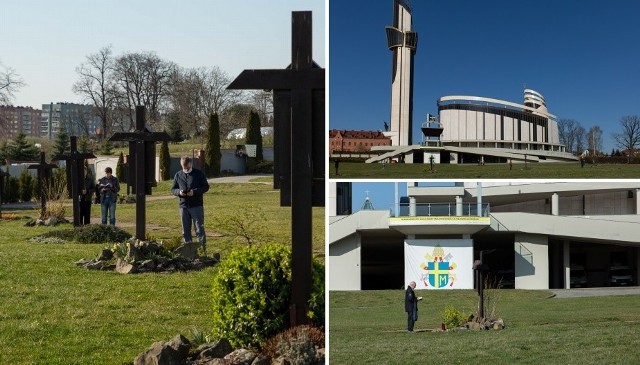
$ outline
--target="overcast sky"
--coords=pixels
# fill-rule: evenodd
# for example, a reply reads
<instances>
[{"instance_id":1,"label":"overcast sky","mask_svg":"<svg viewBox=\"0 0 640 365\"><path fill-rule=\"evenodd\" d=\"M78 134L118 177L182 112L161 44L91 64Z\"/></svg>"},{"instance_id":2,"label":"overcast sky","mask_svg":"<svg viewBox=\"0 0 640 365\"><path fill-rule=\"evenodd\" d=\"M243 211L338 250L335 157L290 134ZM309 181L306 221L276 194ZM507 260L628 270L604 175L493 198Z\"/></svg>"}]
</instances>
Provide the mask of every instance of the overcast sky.
<instances>
[{"instance_id":1,"label":"overcast sky","mask_svg":"<svg viewBox=\"0 0 640 365\"><path fill-rule=\"evenodd\" d=\"M72 92L72 85L78 79L74 69L83 62L86 55L97 52L100 48L111 45L116 56L126 52L155 51L161 58L175 62L184 67L217 66L234 77L246 68L285 68L291 61L291 10L313 10L313 58L319 64L325 67L325 0L280 0L274 1L252 0L225 1L217 0L187 0L179 1L157 0L92 0L2 0L0 15L0 63L14 69L27 84L17 94L13 104L41 108L42 104L61 101L80 102L80 97Z\"/></svg>"}]
</instances>

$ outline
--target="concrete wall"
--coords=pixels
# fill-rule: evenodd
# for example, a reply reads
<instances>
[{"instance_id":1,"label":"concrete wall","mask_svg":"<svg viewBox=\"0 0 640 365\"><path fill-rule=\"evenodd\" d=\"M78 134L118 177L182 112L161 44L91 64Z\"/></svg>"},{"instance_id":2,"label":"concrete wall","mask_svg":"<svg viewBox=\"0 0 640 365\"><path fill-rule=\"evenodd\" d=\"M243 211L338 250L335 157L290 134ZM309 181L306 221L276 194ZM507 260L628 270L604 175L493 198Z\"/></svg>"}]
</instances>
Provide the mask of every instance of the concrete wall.
<instances>
[{"instance_id":1,"label":"concrete wall","mask_svg":"<svg viewBox=\"0 0 640 365\"><path fill-rule=\"evenodd\" d=\"M497 141L501 141L501 131L500 116L492 113L464 110L450 109L440 110L439 117L443 128L442 141L473 141L472 146L476 140ZM544 129L542 125L535 125L534 123L505 116L503 119L504 123L504 141L509 143L514 142L518 142L518 127L521 131L521 142L544 142ZM558 144L558 132L557 123L549 121L549 142ZM537 134L534 139L534 128Z\"/></svg>"},{"instance_id":2,"label":"concrete wall","mask_svg":"<svg viewBox=\"0 0 640 365\"><path fill-rule=\"evenodd\" d=\"M608 192L602 193L586 194L584 200L582 195L566 197L559 196L559 215L563 216L568 215L627 215L636 213L636 203L634 197L629 198L628 189L616 192ZM492 205L491 212L520 212L544 214L550 214L550 205L544 198L516 203L499 205ZM552 194L549 194L549 202Z\"/></svg>"},{"instance_id":3,"label":"concrete wall","mask_svg":"<svg viewBox=\"0 0 640 365\"><path fill-rule=\"evenodd\" d=\"M548 237L543 235L537 235L521 233L515 235L514 249L515 273L515 289L549 289L549 269L548 246Z\"/></svg>"},{"instance_id":4,"label":"concrete wall","mask_svg":"<svg viewBox=\"0 0 640 365\"><path fill-rule=\"evenodd\" d=\"M337 242L333 243L329 246L329 276L329 290L361 290L361 246L360 237L357 233L349 236Z\"/></svg>"}]
</instances>

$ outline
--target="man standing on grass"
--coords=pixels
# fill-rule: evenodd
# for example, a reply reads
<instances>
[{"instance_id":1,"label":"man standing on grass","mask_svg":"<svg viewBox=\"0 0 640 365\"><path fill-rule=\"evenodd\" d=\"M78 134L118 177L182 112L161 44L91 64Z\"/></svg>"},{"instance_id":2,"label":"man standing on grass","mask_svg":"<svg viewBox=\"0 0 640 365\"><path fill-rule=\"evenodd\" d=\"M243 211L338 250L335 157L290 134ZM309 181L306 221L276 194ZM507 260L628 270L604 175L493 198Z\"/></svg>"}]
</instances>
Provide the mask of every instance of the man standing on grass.
<instances>
[{"instance_id":1,"label":"man standing on grass","mask_svg":"<svg viewBox=\"0 0 640 365\"><path fill-rule=\"evenodd\" d=\"M105 176L98 181L98 189L100 193L101 211L103 225L107 225L107 217L109 217L109 222L111 225L115 225L116 219L115 215L117 195L120 190L120 185L117 177L113 176L113 172L111 167L105 167Z\"/></svg>"},{"instance_id":2,"label":"man standing on grass","mask_svg":"<svg viewBox=\"0 0 640 365\"><path fill-rule=\"evenodd\" d=\"M423 298L421 297L416 297L414 290L416 286L415 281L412 281L408 286L405 293L405 310L408 316L407 329L409 333L413 332L414 328L414 324L418 317L418 313L417 302Z\"/></svg>"},{"instance_id":3,"label":"man standing on grass","mask_svg":"<svg viewBox=\"0 0 640 365\"><path fill-rule=\"evenodd\" d=\"M180 214L182 223L184 243L189 245L192 241L192 233L191 231L192 221L195 226L196 235L199 243L206 252L206 239L204 223L203 194L209 190L209 184L203 172L192 167L192 160L189 156L181 158L182 170L178 171L175 176L172 188L172 194L179 197Z\"/></svg>"}]
</instances>

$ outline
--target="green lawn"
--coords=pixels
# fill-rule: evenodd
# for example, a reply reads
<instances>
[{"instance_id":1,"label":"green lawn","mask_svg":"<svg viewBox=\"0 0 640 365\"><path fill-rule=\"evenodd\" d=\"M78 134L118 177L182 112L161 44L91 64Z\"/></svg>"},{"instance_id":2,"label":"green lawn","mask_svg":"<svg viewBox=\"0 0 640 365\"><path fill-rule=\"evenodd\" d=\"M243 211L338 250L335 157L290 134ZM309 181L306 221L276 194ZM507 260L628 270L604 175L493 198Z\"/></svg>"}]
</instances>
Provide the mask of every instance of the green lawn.
<instances>
[{"instance_id":1,"label":"green lawn","mask_svg":"<svg viewBox=\"0 0 640 365\"><path fill-rule=\"evenodd\" d=\"M403 304L404 291L388 290L389 291L330 292L329 333L331 364L562 364L636 364L640 358L640 321L639 296L599 297L564 299L548 299L549 293L545 291L502 290L495 293L498 311L508 327L502 331L466 332L418 332L410 334L406 332L406 315ZM472 311L477 302L476 291L418 291L425 299L419 304L419 319L416 325L416 330L440 328L440 314L445 305L453 305L462 310Z\"/></svg>"},{"instance_id":2,"label":"green lawn","mask_svg":"<svg viewBox=\"0 0 640 365\"><path fill-rule=\"evenodd\" d=\"M582 168L579 163L543 163L527 164L527 170L523 164L514 164L513 169L509 170L509 164L489 164L482 166L471 164L458 165L454 164L437 164L435 173L430 173L428 164L387 164L385 168L379 163L368 164L364 163L342 162L339 167L339 176L335 176L335 170L331 162L330 171L330 178L363 178L372 179L405 178L439 179L446 178L502 178L506 179L517 178L595 178L599 179L606 178L640 178L640 164L605 164L593 165L589 164Z\"/></svg>"},{"instance_id":3,"label":"green lawn","mask_svg":"<svg viewBox=\"0 0 640 365\"><path fill-rule=\"evenodd\" d=\"M216 268L191 273L123 275L111 272L93 272L75 267L74 262L81 258L94 258L103 246L74 244L50 245L28 243L28 238L56 228L24 227L26 220L0 221L0 312L0 364L121 364L132 361L135 356L156 341L169 339L179 332L189 336L193 328L210 332L210 287ZM290 209L278 207L278 192L272 190L268 184L212 184L210 192L205 195L206 225L209 234L215 232L212 223L214 216L244 204L253 203L262 208L267 222L266 234L273 241L288 243L290 239ZM169 238L180 234L177 201L173 198L165 199L160 195L167 195L169 182L162 182L150 199L162 199L148 202L147 220L149 233L156 238ZM319 257L324 257L324 209L314 208L314 254ZM117 224L133 233L135 204L117 206ZM229 236L208 239L209 251L222 251L223 257L238 243ZM98 206L93 206L93 221L97 222L99 215ZM17 214L35 216L35 211L13 211Z\"/></svg>"}]
</instances>

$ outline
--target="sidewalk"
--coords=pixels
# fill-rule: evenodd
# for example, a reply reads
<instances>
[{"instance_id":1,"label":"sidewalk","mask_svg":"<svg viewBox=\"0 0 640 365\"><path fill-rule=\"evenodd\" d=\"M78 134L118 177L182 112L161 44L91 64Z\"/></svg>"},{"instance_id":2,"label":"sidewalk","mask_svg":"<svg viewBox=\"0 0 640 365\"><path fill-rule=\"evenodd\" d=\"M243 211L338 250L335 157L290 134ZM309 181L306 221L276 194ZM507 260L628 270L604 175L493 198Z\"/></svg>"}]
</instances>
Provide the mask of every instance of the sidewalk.
<instances>
[{"instance_id":1,"label":"sidewalk","mask_svg":"<svg viewBox=\"0 0 640 365\"><path fill-rule=\"evenodd\" d=\"M604 287L602 288L584 288L562 289L555 289L549 290L554 294L556 298L567 298L588 297L611 296L634 295L640 295L640 287Z\"/></svg>"},{"instance_id":2,"label":"sidewalk","mask_svg":"<svg viewBox=\"0 0 640 365\"><path fill-rule=\"evenodd\" d=\"M212 178L208 179L209 184L226 183L248 183L252 180L256 178L263 177L269 177L273 174L258 174L254 175L250 175L232 176L216 178ZM262 184L272 184L268 183L260 182Z\"/></svg>"}]
</instances>

